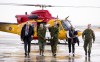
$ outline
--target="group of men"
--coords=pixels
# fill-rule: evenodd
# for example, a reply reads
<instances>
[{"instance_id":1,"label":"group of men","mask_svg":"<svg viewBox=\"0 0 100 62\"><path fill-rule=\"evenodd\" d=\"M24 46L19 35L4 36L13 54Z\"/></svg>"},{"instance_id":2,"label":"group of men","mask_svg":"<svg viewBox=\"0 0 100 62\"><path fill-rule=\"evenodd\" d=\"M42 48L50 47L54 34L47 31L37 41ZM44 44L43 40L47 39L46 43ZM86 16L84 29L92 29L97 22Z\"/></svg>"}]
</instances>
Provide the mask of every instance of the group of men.
<instances>
[{"instance_id":1,"label":"group of men","mask_svg":"<svg viewBox=\"0 0 100 62\"><path fill-rule=\"evenodd\" d=\"M46 40L49 40L51 45L52 54L55 58L56 54L57 47L58 41L58 31L59 33L58 28L58 24L57 26L56 22L54 22L54 26L50 27L49 28L50 33L51 37L50 39L46 39L45 34L46 36L46 29L47 29L42 22L40 25L39 25L37 33L38 37L38 41L39 47L40 55L44 56L43 52L44 54L44 47L46 43ZM33 39L34 30L30 24L29 23L28 21L22 28L21 33L21 40L24 41L24 47L25 53L25 57L29 56L31 43L32 37Z\"/></svg>"},{"instance_id":2,"label":"group of men","mask_svg":"<svg viewBox=\"0 0 100 62\"><path fill-rule=\"evenodd\" d=\"M24 41L25 56L25 57L29 56L30 52L31 41L33 37L34 31L33 27L28 23L30 22L28 22L22 27L21 34L21 40ZM82 37L84 41L84 47L86 58L88 53L88 57L90 57L92 44L92 38L93 40L93 44L95 40L95 36L93 30L91 28L91 24L88 24L88 28L87 29L83 31L82 36ZM59 25L58 27L56 20L54 23L54 26L50 27L49 28L50 33L51 37L50 39L49 39L51 47L52 54L55 58L56 56L57 46L58 42L58 38L59 28L58 30ZM74 57L75 53L75 43L78 43L78 47L79 45L79 40L77 36L78 34L77 30L76 32L75 29L71 26L69 30L67 32L68 44L69 52L69 56L71 53L71 51ZM45 25L41 23L39 26L37 33L38 35L38 40L40 55L43 56L44 56L43 52L44 54L44 47L46 43L46 39L47 41L48 39L45 38L47 28L44 26ZM88 46L88 51L87 49Z\"/></svg>"}]
</instances>

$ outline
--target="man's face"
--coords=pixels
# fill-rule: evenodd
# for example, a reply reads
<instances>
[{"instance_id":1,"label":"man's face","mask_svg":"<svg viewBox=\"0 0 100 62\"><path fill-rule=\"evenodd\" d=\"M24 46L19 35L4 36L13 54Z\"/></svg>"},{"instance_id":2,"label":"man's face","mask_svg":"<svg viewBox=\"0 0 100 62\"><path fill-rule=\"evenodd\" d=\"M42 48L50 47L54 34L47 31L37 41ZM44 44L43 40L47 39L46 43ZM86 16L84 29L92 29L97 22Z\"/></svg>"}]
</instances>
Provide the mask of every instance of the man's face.
<instances>
[{"instance_id":1,"label":"man's face","mask_svg":"<svg viewBox=\"0 0 100 62\"><path fill-rule=\"evenodd\" d=\"M71 30L74 30L74 27L71 26L71 28L70 26Z\"/></svg>"},{"instance_id":2,"label":"man's face","mask_svg":"<svg viewBox=\"0 0 100 62\"><path fill-rule=\"evenodd\" d=\"M57 24L57 21L54 21L54 26L58 25Z\"/></svg>"},{"instance_id":3,"label":"man's face","mask_svg":"<svg viewBox=\"0 0 100 62\"><path fill-rule=\"evenodd\" d=\"M91 24L88 24L88 28L90 29L91 28Z\"/></svg>"},{"instance_id":4,"label":"man's face","mask_svg":"<svg viewBox=\"0 0 100 62\"><path fill-rule=\"evenodd\" d=\"M29 26L29 22L27 22L26 25Z\"/></svg>"},{"instance_id":5,"label":"man's face","mask_svg":"<svg viewBox=\"0 0 100 62\"><path fill-rule=\"evenodd\" d=\"M43 24L40 24L40 27L43 27Z\"/></svg>"}]
</instances>

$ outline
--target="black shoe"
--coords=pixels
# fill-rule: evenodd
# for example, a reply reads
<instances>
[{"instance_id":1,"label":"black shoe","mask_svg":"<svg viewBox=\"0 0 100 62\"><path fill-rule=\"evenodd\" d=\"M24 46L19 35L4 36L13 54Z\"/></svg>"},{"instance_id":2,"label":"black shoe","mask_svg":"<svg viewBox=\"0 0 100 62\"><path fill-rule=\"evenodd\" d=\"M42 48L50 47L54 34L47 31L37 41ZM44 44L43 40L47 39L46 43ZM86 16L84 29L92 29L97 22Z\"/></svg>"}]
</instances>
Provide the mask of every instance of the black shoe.
<instances>
[{"instance_id":1,"label":"black shoe","mask_svg":"<svg viewBox=\"0 0 100 62\"><path fill-rule=\"evenodd\" d=\"M73 58L75 56L73 53Z\"/></svg>"},{"instance_id":2,"label":"black shoe","mask_svg":"<svg viewBox=\"0 0 100 62\"><path fill-rule=\"evenodd\" d=\"M44 56L43 53L42 56Z\"/></svg>"},{"instance_id":3,"label":"black shoe","mask_svg":"<svg viewBox=\"0 0 100 62\"><path fill-rule=\"evenodd\" d=\"M53 54L54 57L56 57L56 54Z\"/></svg>"},{"instance_id":4,"label":"black shoe","mask_svg":"<svg viewBox=\"0 0 100 62\"><path fill-rule=\"evenodd\" d=\"M27 57L27 53L25 53L25 57Z\"/></svg>"}]
</instances>

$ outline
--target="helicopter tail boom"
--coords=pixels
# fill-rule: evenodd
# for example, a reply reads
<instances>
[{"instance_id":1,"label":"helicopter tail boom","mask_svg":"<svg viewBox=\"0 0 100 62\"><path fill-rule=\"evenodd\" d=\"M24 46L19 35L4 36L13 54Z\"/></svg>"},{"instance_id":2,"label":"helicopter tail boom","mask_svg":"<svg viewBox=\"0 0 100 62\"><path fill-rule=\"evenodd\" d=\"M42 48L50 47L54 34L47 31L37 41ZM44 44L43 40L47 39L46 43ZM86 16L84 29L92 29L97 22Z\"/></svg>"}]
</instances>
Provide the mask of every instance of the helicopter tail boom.
<instances>
[{"instance_id":1,"label":"helicopter tail boom","mask_svg":"<svg viewBox=\"0 0 100 62\"><path fill-rule=\"evenodd\" d=\"M10 23L0 22L0 31L11 33L18 34L18 31L17 33L18 30L17 31L18 26L18 24L16 23Z\"/></svg>"}]
</instances>

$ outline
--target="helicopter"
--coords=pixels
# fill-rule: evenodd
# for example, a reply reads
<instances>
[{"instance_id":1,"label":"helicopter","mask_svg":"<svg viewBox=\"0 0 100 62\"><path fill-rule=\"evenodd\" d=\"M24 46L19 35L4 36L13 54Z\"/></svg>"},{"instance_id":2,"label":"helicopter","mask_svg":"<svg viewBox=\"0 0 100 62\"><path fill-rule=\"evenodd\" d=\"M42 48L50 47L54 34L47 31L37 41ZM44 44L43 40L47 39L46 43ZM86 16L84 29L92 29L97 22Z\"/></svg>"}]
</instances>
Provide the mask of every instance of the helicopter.
<instances>
[{"instance_id":1,"label":"helicopter","mask_svg":"<svg viewBox=\"0 0 100 62\"><path fill-rule=\"evenodd\" d=\"M70 21L67 20L69 16L67 17L63 20L59 19L57 15L57 17L53 17L49 11L48 10L44 10L45 7L66 7L64 6L59 6L45 5L41 5L27 4L23 4L9 3L0 3L0 5L7 5L22 6L30 6L39 7L43 8L40 10L36 10L31 12L31 14L27 14L27 13L26 11L24 15L17 15L15 16L16 18L17 23L6 23L0 22L0 31L11 33L20 35L21 34L21 30L24 24L26 24L27 20L28 21L33 25L34 25L34 32L35 32L33 36L33 40L36 39L38 39L37 32L38 27L38 23L43 23L50 24L50 26L53 26L54 24L54 20L55 22L56 20L59 25L59 31L58 38L61 40L67 39L66 32L67 31L69 30L72 25ZM81 34L80 30L78 33L78 36L82 35ZM64 23L64 21L67 21L67 23Z\"/></svg>"}]
</instances>

